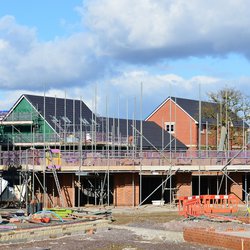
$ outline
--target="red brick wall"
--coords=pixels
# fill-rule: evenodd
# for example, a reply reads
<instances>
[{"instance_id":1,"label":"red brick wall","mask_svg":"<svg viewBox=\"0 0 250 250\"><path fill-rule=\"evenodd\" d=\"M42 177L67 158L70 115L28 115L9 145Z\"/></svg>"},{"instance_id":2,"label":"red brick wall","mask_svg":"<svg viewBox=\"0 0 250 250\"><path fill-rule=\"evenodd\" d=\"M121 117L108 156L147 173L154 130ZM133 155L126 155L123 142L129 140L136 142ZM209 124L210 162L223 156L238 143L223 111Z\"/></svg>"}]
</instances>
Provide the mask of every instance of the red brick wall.
<instances>
[{"instance_id":1,"label":"red brick wall","mask_svg":"<svg viewBox=\"0 0 250 250\"><path fill-rule=\"evenodd\" d=\"M189 147L189 145L193 145L193 147L197 148L198 142L198 124L195 123L194 120L172 100L171 101L171 120L170 117L170 100L169 100L164 104L146 120L150 121L154 121L160 126L165 128L164 122L175 122L176 126L175 127L176 131L173 135L183 143ZM230 149L237 148L241 148L243 143L242 128L230 128L230 146L229 144ZM207 138L208 140L208 144L213 150L217 145L217 131L216 126L212 128L211 125L208 130L208 134ZM205 128L201 134L201 144L203 148L206 146L206 130ZM190 134L192 135L192 139L190 139ZM220 130L218 136L220 138Z\"/></svg>"},{"instance_id":2,"label":"red brick wall","mask_svg":"<svg viewBox=\"0 0 250 250\"><path fill-rule=\"evenodd\" d=\"M169 100L158 110L153 115L148 118L148 121L152 121L156 122L159 126L164 127L164 122L175 122L175 133L172 135L174 136L179 140L186 145L192 145L197 148L197 140L198 142L197 133L197 126L192 118L179 107L172 101L171 106L171 111L172 115L170 120L170 100ZM190 133L192 136L190 139ZM163 125L162 123L163 120ZM191 129L191 133L190 132Z\"/></svg>"},{"instance_id":3,"label":"red brick wall","mask_svg":"<svg viewBox=\"0 0 250 250\"><path fill-rule=\"evenodd\" d=\"M206 149L206 145L207 146L209 147L207 148L216 149L217 145L217 131L216 127L211 128L211 127L207 129L204 129L201 134L201 145L203 149Z\"/></svg>"},{"instance_id":4,"label":"red brick wall","mask_svg":"<svg viewBox=\"0 0 250 250\"><path fill-rule=\"evenodd\" d=\"M114 205L117 206L135 206L139 204L139 175L134 173L121 173L119 174L115 174L114 177ZM134 186L133 184L134 181Z\"/></svg>"},{"instance_id":5,"label":"red brick wall","mask_svg":"<svg viewBox=\"0 0 250 250\"><path fill-rule=\"evenodd\" d=\"M241 149L243 145L243 135L242 128L230 127L229 132L230 133L229 140L229 148L230 150L235 149ZM211 127L211 125L208 130L208 145L212 147L213 148L215 148L217 144L217 130L216 126ZM206 144L206 128L205 130L204 128L203 133L201 133L201 144L205 146ZM221 129L219 127L218 132L218 138L220 138Z\"/></svg>"},{"instance_id":6,"label":"red brick wall","mask_svg":"<svg viewBox=\"0 0 250 250\"><path fill-rule=\"evenodd\" d=\"M76 206L75 205L75 188L74 184L75 176L74 174L62 174L61 178L59 179L60 181L62 192L64 198L65 204L65 206L72 207Z\"/></svg>"},{"instance_id":7,"label":"red brick wall","mask_svg":"<svg viewBox=\"0 0 250 250\"><path fill-rule=\"evenodd\" d=\"M243 237L235 236L223 233L215 232L216 231L212 229L198 228L184 228L183 236L185 241L189 242L202 244L217 247L222 247L228 249L250 249L250 238L246 237Z\"/></svg>"},{"instance_id":8,"label":"red brick wall","mask_svg":"<svg viewBox=\"0 0 250 250\"><path fill-rule=\"evenodd\" d=\"M191 183L192 179L192 174L190 173L177 173L176 176L176 183L177 193L177 197L182 196L191 196L192 194L192 187Z\"/></svg>"},{"instance_id":9,"label":"red brick wall","mask_svg":"<svg viewBox=\"0 0 250 250\"><path fill-rule=\"evenodd\" d=\"M236 184L232 182L230 186L230 193L235 194L237 198L238 197L241 201L243 199L242 194L242 173L238 172L234 173L230 173L230 177L238 184Z\"/></svg>"},{"instance_id":10,"label":"red brick wall","mask_svg":"<svg viewBox=\"0 0 250 250\"><path fill-rule=\"evenodd\" d=\"M67 174L63 173L65 174L58 174L58 177L61 189L65 204L65 207L74 207L75 205L75 194L74 179L75 175L73 174ZM61 206L60 198L59 197L54 179L53 175L51 174L46 174L46 184L48 197L49 196L45 202L44 206L48 207L52 207L51 201L51 199L54 205L55 206ZM37 193L37 196L42 203L43 201L43 191L40 187L40 193ZM40 179L41 183L43 183L42 180L42 176Z\"/></svg>"}]
</instances>

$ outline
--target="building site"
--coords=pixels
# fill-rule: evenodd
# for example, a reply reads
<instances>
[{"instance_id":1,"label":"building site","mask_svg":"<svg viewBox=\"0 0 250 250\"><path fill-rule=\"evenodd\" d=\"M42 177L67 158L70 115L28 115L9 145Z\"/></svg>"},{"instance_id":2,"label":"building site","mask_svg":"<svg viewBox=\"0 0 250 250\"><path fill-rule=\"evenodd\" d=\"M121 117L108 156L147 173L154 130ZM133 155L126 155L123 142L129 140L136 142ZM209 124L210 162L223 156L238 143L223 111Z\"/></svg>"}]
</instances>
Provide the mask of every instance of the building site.
<instances>
[{"instance_id":1,"label":"building site","mask_svg":"<svg viewBox=\"0 0 250 250\"><path fill-rule=\"evenodd\" d=\"M165 206L179 211L179 215L188 218L224 213L237 213L240 205L248 206L250 182L249 168L250 152L248 148L248 123L226 108L226 115L221 105L211 102L169 96L149 113L145 119L133 119L98 115L85 104L83 100L23 94L13 105L10 110L1 112L0 131L0 202L1 208L22 208L27 215L35 215L41 211L57 211L57 217L60 211L67 211L75 218L86 218L81 209L90 207L101 208L137 208L147 205ZM105 210L91 215L102 219L110 213ZM187 236L191 233L187 230L183 237L192 242L194 238ZM94 224L89 224L84 230L92 230ZM45 223L45 217L39 218L40 223ZM69 216L66 212L60 218ZM36 215L32 222L37 221ZM78 213L72 213L76 209Z\"/></svg>"},{"instance_id":2,"label":"building site","mask_svg":"<svg viewBox=\"0 0 250 250\"><path fill-rule=\"evenodd\" d=\"M175 204L180 196L186 196L210 194L225 195L234 194L241 203L247 200L250 181L248 173L250 153L247 148L248 138L248 126L246 122L238 117L223 124L218 105L208 102L172 97L168 97L147 116L145 120L123 119L116 117L100 117L90 110L82 100L30 95L22 95L11 108L2 115L0 126L0 139L1 145L0 158L2 189L9 187L14 193L19 187L19 200L27 205L31 202L41 203L45 207L78 207L89 205L137 206L144 204L151 204L155 200L160 200L166 204ZM215 118L208 117L203 111L209 107L215 111ZM1 196L1 206L6 206L13 201L4 200Z\"/></svg>"}]
</instances>

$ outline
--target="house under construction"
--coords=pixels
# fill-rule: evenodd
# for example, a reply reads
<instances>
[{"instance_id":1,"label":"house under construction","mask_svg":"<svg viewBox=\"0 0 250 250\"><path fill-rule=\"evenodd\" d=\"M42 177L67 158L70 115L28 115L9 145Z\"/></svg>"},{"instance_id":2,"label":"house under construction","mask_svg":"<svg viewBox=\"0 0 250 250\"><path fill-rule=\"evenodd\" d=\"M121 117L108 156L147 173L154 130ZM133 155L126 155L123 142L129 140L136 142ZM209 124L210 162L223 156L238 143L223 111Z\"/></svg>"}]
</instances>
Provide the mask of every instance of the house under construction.
<instances>
[{"instance_id":1,"label":"house under construction","mask_svg":"<svg viewBox=\"0 0 250 250\"><path fill-rule=\"evenodd\" d=\"M12 187L17 186L20 194L19 201L43 203L44 207L62 206L69 207L82 206L90 204L97 205L134 206L150 203L154 200L160 200L172 204L181 196L186 196L206 194L226 194L233 193L242 201L248 199L248 192L250 185L249 165L250 153L247 149L247 125L242 121L238 127L242 133L237 136L237 147L233 147L234 141L229 138L229 126L226 132L227 136L222 136L222 129L217 125L213 133L211 128L214 124L196 117L186 110L183 103L187 103L190 111L190 100L169 98L158 107L145 121L132 119L124 119L109 117L98 117L80 100L29 95L22 95L8 112L2 117L0 127L0 161L1 175ZM202 102L192 102L193 107L192 112L197 111L202 107ZM222 148L220 144L227 145ZM223 143L221 137L225 137Z\"/></svg>"}]
</instances>

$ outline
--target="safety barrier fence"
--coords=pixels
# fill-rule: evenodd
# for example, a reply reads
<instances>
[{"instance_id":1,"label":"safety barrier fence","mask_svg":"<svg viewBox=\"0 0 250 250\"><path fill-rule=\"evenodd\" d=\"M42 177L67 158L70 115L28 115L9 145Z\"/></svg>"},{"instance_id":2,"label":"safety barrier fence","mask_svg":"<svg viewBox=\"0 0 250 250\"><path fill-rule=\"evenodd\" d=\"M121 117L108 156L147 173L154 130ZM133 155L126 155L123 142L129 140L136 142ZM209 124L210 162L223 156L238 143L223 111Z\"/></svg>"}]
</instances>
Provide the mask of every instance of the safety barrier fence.
<instances>
[{"instance_id":1,"label":"safety barrier fence","mask_svg":"<svg viewBox=\"0 0 250 250\"><path fill-rule=\"evenodd\" d=\"M229 194L231 195L211 195L189 196L185 196L179 197L178 207L179 211L179 214L186 217L193 216L198 216L208 214L212 214L223 213L221 214L235 213L238 211L239 199L233 194Z\"/></svg>"}]
</instances>

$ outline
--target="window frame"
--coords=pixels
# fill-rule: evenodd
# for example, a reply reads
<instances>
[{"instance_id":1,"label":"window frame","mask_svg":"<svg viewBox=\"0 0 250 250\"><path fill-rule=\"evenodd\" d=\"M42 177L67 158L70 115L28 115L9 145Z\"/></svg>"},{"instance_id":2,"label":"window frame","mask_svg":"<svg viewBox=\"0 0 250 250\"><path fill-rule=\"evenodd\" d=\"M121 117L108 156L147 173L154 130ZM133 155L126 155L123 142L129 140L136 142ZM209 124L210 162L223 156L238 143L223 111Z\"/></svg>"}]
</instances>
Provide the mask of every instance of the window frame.
<instances>
[{"instance_id":1,"label":"window frame","mask_svg":"<svg viewBox=\"0 0 250 250\"><path fill-rule=\"evenodd\" d=\"M166 130L168 133L175 134L176 127L175 124L176 126L175 122L165 122L164 125L165 132Z\"/></svg>"}]
</instances>

